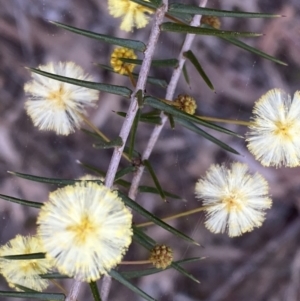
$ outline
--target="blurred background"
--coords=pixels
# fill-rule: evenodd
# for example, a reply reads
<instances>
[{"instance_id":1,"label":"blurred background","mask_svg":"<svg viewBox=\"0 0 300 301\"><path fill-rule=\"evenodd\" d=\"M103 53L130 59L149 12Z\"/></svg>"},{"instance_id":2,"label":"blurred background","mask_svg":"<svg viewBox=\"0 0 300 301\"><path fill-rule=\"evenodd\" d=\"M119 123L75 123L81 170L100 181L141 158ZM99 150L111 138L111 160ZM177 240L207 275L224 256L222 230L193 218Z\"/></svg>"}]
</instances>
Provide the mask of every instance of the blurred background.
<instances>
[{"instance_id":1,"label":"blurred background","mask_svg":"<svg viewBox=\"0 0 300 301\"><path fill-rule=\"evenodd\" d=\"M237 156L224 151L207 140L178 126L173 130L167 124L150 159L160 181L165 189L182 197L186 201L169 199L165 204L158 196L147 194L139 195L138 202L160 217L198 207L200 203L194 198L194 185L211 164L238 160L249 164L251 171L260 173L269 181L271 195L274 202L262 227L233 240L225 234L213 235L203 226L204 216L199 213L170 223L200 243L202 248L191 245L156 227L149 227L147 233L156 240L173 247L175 259L202 256L206 258L196 264L188 264L184 267L202 283L195 283L173 270L135 280L134 283L158 300L191 301L201 300L210 301L232 300L247 301L279 300L292 301L300 300L300 224L299 220L300 168L263 168L247 150L244 140L213 132L209 132L241 153ZM51 132L40 132L25 114L23 84L31 78L24 66L34 67L53 61L73 61L95 77L97 81L130 87L129 79L100 69L94 63L108 64L112 46L65 31L49 24L47 20L53 20L95 32L147 41L151 24L145 29L125 33L119 30L120 19L115 19L108 15L106 1L100 0L0 0L0 193L29 200L43 202L56 187L27 181L8 175L7 170L48 177L63 178L77 178L88 173L76 160L93 165L106 172L113 151L93 148L94 139L79 130L67 137L61 137ZM286 62L288 67L273 63L213 37L197 36L192 49L215 86L215 93L210 90L192 67L188 66L190 86L181 78L176 94L187 93L196 98L198 106L196 114L236 120L249 120L254 102L271 88L281 88L291 94L300 88L300 2L296 0L208 0L208 7L217 9L250 11L283 14L285 18L265 19L221 19L223 29L262 32L265 36L242 40ZM0 200L0 243L4 244L18 234L35 234L37 211ZM123 120L112 111L126 111L129 101L119 97L101 93L98 108L88 115L95 125L111 138L118 135ZM184 37L178 34L162 33L155 58L176 58ZM109 300L140 300L138 296L114 281ZM143 152L153 127L141 124L137 137L137 150ZM126 260L144 260L149 254L134 243L126 256ZM151 70L151 75L168 81L173 70L158 68ZM148 86L146 91L163 98L164 89ZM84 285L79 300L91 300L88 286ZM230 125L229 129L243 135L247 131L246 127ZM150 175L145 172L142 183L153 186ZM7 284L0 274L0 290L8 290ZM145 221L140 217L135 217L136 222ZM48 291L58 291L50 286ZM127 163L122 161L121 166L125 167ZM63 284L68 287L70 280ZM183 1L192 4L196 1Z\"/></svg>"}]
</instances>

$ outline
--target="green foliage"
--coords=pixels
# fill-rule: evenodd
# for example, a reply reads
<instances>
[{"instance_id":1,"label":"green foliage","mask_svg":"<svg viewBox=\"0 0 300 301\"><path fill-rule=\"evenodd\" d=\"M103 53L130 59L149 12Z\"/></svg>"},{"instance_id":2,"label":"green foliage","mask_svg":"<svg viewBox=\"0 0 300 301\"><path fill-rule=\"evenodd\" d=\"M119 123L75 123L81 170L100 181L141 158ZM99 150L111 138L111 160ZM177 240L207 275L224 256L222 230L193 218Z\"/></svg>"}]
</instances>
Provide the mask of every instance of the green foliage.
<instances>
[{"instance_id":1,"label":"green foliage","mask_svg":"<svg viewBox=\"0 0 300 301\"><path fill-rule=\"evenodd\" d=\"M146 45L143 43L139 41L126 39L119 38L106 35L100 34L85 30L70 26L63 24L59 22L49 21L53 24L64 29L75 33L81 35L107 43L115 45L132 49L143 52L146 50Z\"/></svg>"},{"instance_id":2,"label":"green foliage","mask_svg":"<svg viewBox=\"0 0 300 301\"><path fill-rule=\"evenodd\" d=\"M205 35L209 36L224 37L258 37L264 35L260 33L249 32L229 31L221 30L206 28L196 27L183 24L179 24L170 22L167 22L162 24L160 28L161 28L162 31L173 32L189 34Z\"/></svg>"},{"instance_id":3,"label":"green foliage","mask_svg":"<svg viewBox=\"0 0 300 301\"><path fill-rule=\"evenodd\" d=\"M54 74L47 72L34 68L27 68L33 72L49 78L75 85L104 92L118 95L123 96L129 98L131 95L132 91L129 89L125 87L107 84L98 83L80 80Z\"/></svg>"}]
</instances>

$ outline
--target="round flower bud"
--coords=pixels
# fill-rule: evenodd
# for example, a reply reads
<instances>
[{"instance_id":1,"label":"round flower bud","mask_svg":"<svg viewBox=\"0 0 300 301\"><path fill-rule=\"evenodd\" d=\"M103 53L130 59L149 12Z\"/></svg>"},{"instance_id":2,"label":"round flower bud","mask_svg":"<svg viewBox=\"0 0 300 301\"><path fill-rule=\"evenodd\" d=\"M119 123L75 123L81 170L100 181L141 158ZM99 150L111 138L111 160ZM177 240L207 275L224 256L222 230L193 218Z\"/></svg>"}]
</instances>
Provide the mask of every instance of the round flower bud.
<instances>
[{"instance_id":1,"label":"round flower bud","mask_svg":"<svg viewBox=\"0 0 300 301\"><path fill-rule=\"evenodd\" d=\"M124 74L128 74L128 70L131 74L135 66L135 64L126 63L121 60L121 58L132 59L137 59L137 57L132 49L127 48L123 47L119 47L115 49L111 55L110 63L115 72L116 72L123 75Z\"/></svg>"},{"instance_id":2,"label":"round flower bud","mask_svg":"<svg viewBox=\"0 0 300 301\"><path fill-rule=\"evenodd\" d=\"M221 22L219 18L215 16L202 16L201 20L201 24L204 24L209 25L216 29L220 29L221 25Z\"/></svg>"},{"instance_id":3,"label":"round flower bud","mask_svg":"<svg viewBox=\"0 0 300 301\"><path fill-rule=\"evenodd\" d=\"M165 245L156 245L151 251L150 257L149 259L153 265L157 268L165 269L172 263L173 257L173 252L171 248Z\"/></svg>"},{"instance_id":4,"label":"round flower bud","mask_svg":"<svg viewBox=\"0 0 300 301\"><path fill-rule=\"evenodd\" d=\"M182 95L180 94L174 101L176 107L177 107L181 110L189 114L194 115L196 110L197 106L196 102L194 98L188 95Z\"/></svg>"}]
</instances>

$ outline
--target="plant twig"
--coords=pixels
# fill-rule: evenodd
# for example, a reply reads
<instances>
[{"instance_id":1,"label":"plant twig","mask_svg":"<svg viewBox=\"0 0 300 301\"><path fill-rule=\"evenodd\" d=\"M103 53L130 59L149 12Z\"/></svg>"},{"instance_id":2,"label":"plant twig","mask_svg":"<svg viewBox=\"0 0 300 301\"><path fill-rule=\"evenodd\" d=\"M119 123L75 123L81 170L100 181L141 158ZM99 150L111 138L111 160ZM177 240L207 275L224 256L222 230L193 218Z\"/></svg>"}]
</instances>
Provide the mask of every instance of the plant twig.
<instances>
[{"instance_id":1,"label":"plant twig","mask_svg":"<svg viewBox=\"0 0 300 301\"><path fill-rule=\"evenodd\" d=\"M203 207L199 207L195 209L194 209L184 212L170 216L169 217L161 218L162 221L168 221L176 219L182 217L191 215L208 209L208 208L212 206L201 206ZM156 224L155 223L151 221L152 222L147 222L135 225L137 227L144 227L148 226Z\"/></svg>"},{"instance_id":2,"label":"plant twig","mask_svg":"<svg viewBox=\"0 0 300 301\"><path fill-rule=\"evenodd\" d=\"M66 301L74 301L76 300L79 293L82 282L78 280L75 280L73 283L71 288L69 294L65 300Z\"/></svg>"},{"instance_id":3,"label":"plant twig","mask_svg":"<svg viewBox=\"0 0 300 301\"><path fill-rule=\"evenodd\" d=\"M165 99L169 100L173 100L174 93L186 59L182 54L190 49L195 36L194 34L187 34L178 58L179 63L177 68L173 72L170 82L168 86ZM142 161L148 160L154 147L161 132L168 118L165 114L161 114L161 125L156 126L153 131L147 145L145 150L142 156ZM144 170L144 166L140 166L137 170L133 178L129 193L129 197L132 199L136 198L138 191L138 187ZM199 26L201 19L202 15L195 15L192 20L190 24L192 26ZM200 0L199 7L205 7L207 3L207 0Z\"/></svg>"},{"instance_id":4,"label":"plant twig","mask_svg":"<svg viewBox=\"0 0 300 301\"><path fill-rule=\"evenodd\" d=\"M149 260L142 260L138 261L123 261L119 264L124 265L140 265L149 264L153 263Z\"/></svg>"},{"instance_id":5,"label":"plant twig","mask_svg":"<svg viewBox=\"0 0 300 301\"><path fill-rule=\"evenodd\" d=\"M131 97L131 102L126 116L119 135L123 142L123 146L115 149L110 162L105 181L105 185L110 188L113 184L114 180L125 145L136 114L138 109L138 104L136 94L139 90L144 91L153 56L160 33L160 29L159 27L162 22L167 9L168 4L168 0L164 0L164 5L157 9L155 16L153 25L144 58L139 75L136 87Z\"/></svg>"},{"instance_id":6,"label":"plant twig","mask_svg":"<svg viewBox=\"0 0 300 301\"><path fill-rule=\"evenodd\" d=\"M254 123L247 121L237 120L233 120L217 118L204 116L195 116L198 117L200 119L208 121L224 123L231 124L246 126L250 126Z\"/></svg>"},{"instance_id":7,"label":"plant twig","mask_svg":"<svg viewBox=\"0 0 300 301\"><path fill-rule=\"evenodd\" d=\"M119 148L115 148L109 165L105 180L105 185L108 187L112 187L114 180L120 161L123 151L137 112L139 108L136 95L139 90L144 91L145 89L147 78L151 65L152 60L158 39L160 34L160 30L159 26L162 24L168 5L168 0L164 0L163 5L159 8L157 10L154 17L154 20L144 58L139 75L139 76L134 92L132 93L130 105L119 135L123 142L123 146ZM104 276L101 289L101 295L102 301L107 301L111 285L111 277L107 276Z\"/></svg>"}]
</instances>

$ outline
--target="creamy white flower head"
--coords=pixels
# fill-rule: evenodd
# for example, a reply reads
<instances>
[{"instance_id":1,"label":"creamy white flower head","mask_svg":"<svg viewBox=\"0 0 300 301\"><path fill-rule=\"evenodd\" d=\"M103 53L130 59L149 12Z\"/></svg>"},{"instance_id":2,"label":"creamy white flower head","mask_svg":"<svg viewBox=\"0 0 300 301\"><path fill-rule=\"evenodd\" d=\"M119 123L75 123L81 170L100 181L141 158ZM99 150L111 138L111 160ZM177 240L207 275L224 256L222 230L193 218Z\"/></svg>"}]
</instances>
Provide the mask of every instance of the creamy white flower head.
<instances>
[{"instance_id":1,"label":"creamy white flower head","mask_svg":"<svg viewBox=\"0 0 300 301\"><path fill-rule=\"evenodd\" d=\"M293 100L285 91L278 89L273 89L268 92L259 99L254 105L252 123L249 127L249 131L247 134L248 149L263 166L279 166L295 167L300 165L300 91L295 92Z\"/></svg>"},{"instance_id":2,"label":"creamy white flower head","mask_svg":"<svg viewBox=\"0 0 300 301\"><path fill-rule=\"evenodd\" d=\"M98 99L99 93L98 91L58 81L32 72L32 80L24 85L24 90L26 93L27 100L25 104L25 109L35 125L41 130L52 130L61 135L67 135L73 132L79 127L82 120L82 115L86 115L85 107L94 106ZM67 77L88 81L93 81L92 77L84 73L83 69L79 66L72 62L51 63L39 66L38 69L47 72Z\"/></svg>"},{"instance_id":3,"label":"creamy white flower head","mask_svg":"<svg viewBox=\"0 0 300 301\"><path fill-rule=\"evenodd\" d=\"M45 274L52 268L51 262L47 259L23 260L12 260L0 258L0 271L1 273L7 281L10 287L20 290L16 285L20 285L38 291L43 291L48 285L48 280L40 278L40 274ZM33 237L29 236L25 237L18 234L14 239L11 240L5 245L0 248L0 256L4 256L26 254L44 252L44 250L39 239L37 237Z\"/></svg>"},{"instance_id":4,"label":"creamy white flower head","mask_svg":"<svg viewBox=\"0 0 300 301\"><path fill-rule=\"evenodd\" d=\"M196 184L195 191L196 197L203 199L203 205L207 206L206 210L206 218L205 225L211 232L218 233L222 233L225 231L232 237L241 235L246 232L252 231L256 227L260 227L265 218L264 210L271 207L272 202L268 195L268 184L264 178L257 173L253 175L249 175L247 165L240 163L232 163L230 170L224 165L212 165L207 172L204 178L199 180Z\"/></svg>"},{"instance_id":5,"label":"creamy white flower head","mask_svg":"<svg viewBox=\"0 0 300 301\"><path fill-rule=\"evenodd\" d=\"M146 26L149 21L147 16L145 13L151 14L154 12L146 7L130 1L131 0L108 0L108 6L109 14L116 18L123 16L123 20L121 24L120 29L128 32L131 31L134 26L138 28L142 28Z\"/></svg>"},{"instance_id":6,"label":"creamy white flower head","mask_svg":"<svg viewBox=\"0 0 300 301\"><path fill-rule=\"evenodd\" d=\"M38 219L38 231L45 248L48 257L53 259L55 265L60 272L76 278L82 281L95 281L103 274L105 274L119 263L131 242L132 232L131 226L132 222L132 215L118 196L116 192L112 191L103 185L90 182L81 182L71 186L67 186L50 193L49 200L41 209Z\"/></svg>"}]
</instances>

